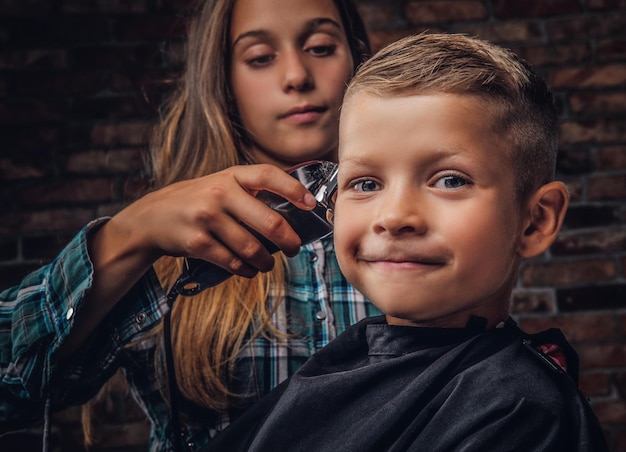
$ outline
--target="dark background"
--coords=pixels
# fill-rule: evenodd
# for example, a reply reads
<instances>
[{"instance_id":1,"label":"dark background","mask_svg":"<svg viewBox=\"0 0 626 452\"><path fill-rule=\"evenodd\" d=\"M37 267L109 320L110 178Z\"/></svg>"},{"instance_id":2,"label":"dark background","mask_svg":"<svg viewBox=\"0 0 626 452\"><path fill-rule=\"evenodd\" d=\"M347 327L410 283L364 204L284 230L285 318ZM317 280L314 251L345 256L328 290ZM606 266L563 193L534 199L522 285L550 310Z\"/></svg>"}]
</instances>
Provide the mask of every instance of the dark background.
<instances>
[{"instance_id":1,"label":"dark background","mask_svg":"<svg viewBox=\"0 0 626 452\"><path fill-rule=\"evenodd\" d=\"M114 214L145 188L142 172L146 138L170 79L180 70L186 0L0 0L0 289L11 286L31 270L51 260L63 245L92 218ZM563 232L548 254L523 264L513 302L514 315L528 332L555 326L561 328L581 355L581 389L589 396L614 451L626 451L626 92L626 0L435 0L429 1L357 0L376 49L398 37L426 30L468 33L509 47L540 69L556 93L561 119L559 178L567 183L572 199ZM121 383L109 399L100 402L94 451L147 450L148 425ZM54 416L54 438L58 450L80 450L80 409L76 406ZM18 438L21 450L28 450L27 436Z\"/></svg>"}]
</instances>

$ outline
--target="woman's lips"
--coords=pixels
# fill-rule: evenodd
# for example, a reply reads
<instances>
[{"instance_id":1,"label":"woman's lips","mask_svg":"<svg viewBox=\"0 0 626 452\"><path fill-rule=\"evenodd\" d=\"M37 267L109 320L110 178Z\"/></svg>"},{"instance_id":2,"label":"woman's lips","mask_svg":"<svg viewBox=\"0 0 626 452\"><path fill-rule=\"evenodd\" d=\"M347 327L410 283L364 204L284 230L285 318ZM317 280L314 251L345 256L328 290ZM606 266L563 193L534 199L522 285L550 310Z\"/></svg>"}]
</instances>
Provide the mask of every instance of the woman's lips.
<instances>
[{"instance_id":1,"label":"woman's lips","mask_svg":"<svg viewBox=\"0 0 626 452\"><path fill-rule=\"evenodd\" d=\"M303 107L297 107L290 110L286 113L280 116L279 118L289 123L298 125L303 124L311 123L317 121L323 114L328 108L323 107L309 106L305 106Z\"/></svg>"}]
</instances>

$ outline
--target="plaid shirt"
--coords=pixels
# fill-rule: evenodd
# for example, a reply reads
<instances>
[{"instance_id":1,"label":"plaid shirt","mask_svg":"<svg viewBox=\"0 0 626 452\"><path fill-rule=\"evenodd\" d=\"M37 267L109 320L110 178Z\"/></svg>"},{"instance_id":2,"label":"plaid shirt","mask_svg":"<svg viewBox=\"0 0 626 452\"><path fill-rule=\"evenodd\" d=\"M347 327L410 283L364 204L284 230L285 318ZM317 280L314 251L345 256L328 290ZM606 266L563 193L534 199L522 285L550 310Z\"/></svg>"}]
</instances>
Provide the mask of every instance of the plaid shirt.
<instances>
[{"instance_id":1,"label":"plaid shirt","mask_svg":"<svg viewBox=\"0 0 626 452\"><path fill-rule=\"evenodd\" d=\"M46 401L53 411L89 400L119 368L123 369L133 395L152 422L151 451L172 450L168 441L169 423L168 407L158 388L154 363L154 353L157 346L156 337L148 334L159 322L168 309L164 293L153 271L149 271L117 305L91 337L61 370L56 363L57 349L71 331L81 309L85 295L91 284L93 268L87 252L86 233L98 220L82 230L52 263L27 276L20 285L0 292L0 426L19 427L37 418L46 417ZM235 390L250 395L244 399L237 399L241 411L297 370L313 353L325 345L348 326L367 316L378 315L379 311L351 286L342 276L335 257L331 238L304 247L297 256L289 259L290 279L283 290L284 297L274 319L281 329L298 335L285 341L270 341L262 337L256 338L240 355L236 369L237 383ZM221 416L203 409L190 402L184 404L185 442L191 450L208 443L213 436L227 425L235 412ZM277 298L271 295L269 303L275 303Z\"/></svg>"}]
</instances>

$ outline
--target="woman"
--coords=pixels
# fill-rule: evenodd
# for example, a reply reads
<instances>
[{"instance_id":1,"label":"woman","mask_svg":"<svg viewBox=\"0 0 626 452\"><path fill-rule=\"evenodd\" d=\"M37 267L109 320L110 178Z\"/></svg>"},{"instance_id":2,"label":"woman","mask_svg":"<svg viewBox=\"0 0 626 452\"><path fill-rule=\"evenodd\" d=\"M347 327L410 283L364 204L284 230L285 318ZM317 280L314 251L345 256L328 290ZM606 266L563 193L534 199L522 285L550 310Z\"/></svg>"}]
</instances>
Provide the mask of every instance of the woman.
<instances>
[{"instance_id":1,"label":"woman","mask_svg":"<svg viewBox=\"0 0 626 452\"><path fill-rule=\"evenodd\" d=\"M294 164L314 159L335 160L338 136L338 113L346 83L368 51L366 32L353 4L343 0L214 0L200 3L190 25L185 73L163 112L163 119L154 136L152 165L155 190L109 219L100 219L87 226L49 266L43 267L0 295L0 355L1 386L0 419L7 425L16 425L45 415L44 405L54 410L90 399L119 368L123 369L132 392L152 423L151 450L170 450L181 439L191 449L202 446L250 404L296 370L314 352L350 324L377 311L343 279L336 263L331 239L300 247L300 239L282 217L253 197L262 188L279 194L304 210L314 207L314 199L296 180L282 171ZM161 320L169 308L164 294L181 271L181 259L167 256L189 256L213 262L238 275L192 298L176 300L172 312L172 343L176 381L182 398L182 431L172 431L165 377ZM264 235L290 256L274 259L241 223Z\"/></svg>"}]
</instances>

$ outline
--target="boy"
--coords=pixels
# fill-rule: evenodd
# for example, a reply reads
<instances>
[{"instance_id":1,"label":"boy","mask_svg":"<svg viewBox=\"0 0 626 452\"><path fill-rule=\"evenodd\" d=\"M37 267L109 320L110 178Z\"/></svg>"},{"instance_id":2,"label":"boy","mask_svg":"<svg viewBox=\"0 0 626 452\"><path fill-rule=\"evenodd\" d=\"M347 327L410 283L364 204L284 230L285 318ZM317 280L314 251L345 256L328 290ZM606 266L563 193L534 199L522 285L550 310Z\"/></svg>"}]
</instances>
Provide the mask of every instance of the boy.
<instances>
[{"instance_id":1,"label":"boy","mask_svg":"<svg viewBox=\"0 0 626 452\"><path fill-rule=\"evenodd\" d=\"M314 356L291 379L270 394L214 441L215 450L356 451L409 450L520 451L606 451L605 441L595 417L570 376L555 361L576 375L577 357L556 329L534 337L522 333L509 318L509 300L520 261L546 252L558 233L569 202L565 185L553 180L557 147L557 119L550 90L541 79L509 51L462 35L424 35L402 39L382 50L360 68L348 88L341 113L338 188L334 221L336 254L346 278L387 315L368 319L355 325ZM553 359L536 349L548 345L558 350Z\"/></svg>"}]
</instances>

